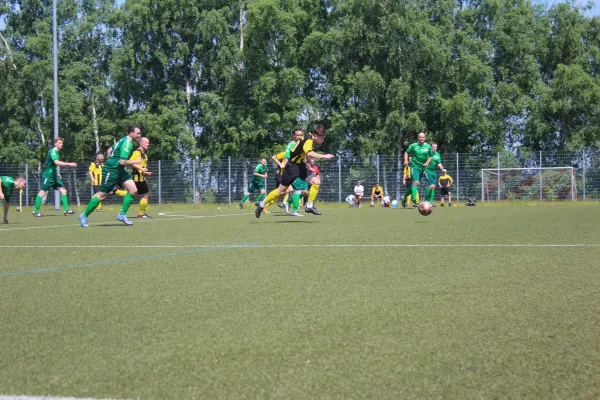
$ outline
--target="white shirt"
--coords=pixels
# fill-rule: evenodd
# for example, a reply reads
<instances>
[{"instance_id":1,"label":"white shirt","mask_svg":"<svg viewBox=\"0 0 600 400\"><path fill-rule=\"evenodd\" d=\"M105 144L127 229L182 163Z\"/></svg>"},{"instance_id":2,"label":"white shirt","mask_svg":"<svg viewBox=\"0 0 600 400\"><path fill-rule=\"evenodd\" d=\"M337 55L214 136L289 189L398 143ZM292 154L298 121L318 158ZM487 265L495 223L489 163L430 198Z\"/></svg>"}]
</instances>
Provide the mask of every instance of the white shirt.
<instances>
[{"instance_id":1,"label":"white shirt","mask_svg":"<svg viewBox=\"0 0 600 400\"><path fill-rule=\"evenodd\" d=\"M355 195L359 196L363 196L364 192L364 188L361 184L360 186L356 186L354 187L354 191Z\"/></svg>"}]
</instances>

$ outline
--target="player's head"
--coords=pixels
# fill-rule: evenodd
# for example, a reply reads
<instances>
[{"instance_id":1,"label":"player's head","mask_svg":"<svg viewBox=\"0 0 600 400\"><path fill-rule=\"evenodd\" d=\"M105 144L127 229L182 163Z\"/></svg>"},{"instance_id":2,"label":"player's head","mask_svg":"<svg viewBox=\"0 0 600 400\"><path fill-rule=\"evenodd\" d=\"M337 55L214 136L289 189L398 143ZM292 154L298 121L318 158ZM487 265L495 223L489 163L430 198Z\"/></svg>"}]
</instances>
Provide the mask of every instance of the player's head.
<instances>
[{"instance_id":1,"label":"player's head","mask_svg":"<svg viewBox=\"0 0 600 400\"><path fill-rule=\"evenodd\" d=\"M434 142L431 144L433 152L436 152L438 148L438 144L435 142Z\"/></svg>"},{"instance_id":2,"label":"player's head","mask_svg":"<svg viewBox=\"0 0 600 400\"><path fill-rule=\"evenodd\" d=\"M443 169L442 172L444 175L447 174L447 170L445 169Z\"/></svg>"},{"instance_id":3,"label":"player's head","mask_svg":"<svg viewBox=\"0 0 600 400\"><path fill-rule=\"evenodd\" d=\"M313 166L315 163L314 159L310 157L307 157L306 160L309 165Z\"/></svg>"},{"instance_id":4,"label":"player's head","mask_svg":"<svg viewBox=\"0 0 600 400\"><path fill-rule=\"evenodd\" d=\"M96 161L100 162L104 161L104 154L102 153L97 153L96 156Z\"/></svg>"},{"instance_id":5,"label":"player's head","mask_svg":"<svg viewBox=\"0 0 600 400\"><path fill-rule=\"evenodd\" d=\"M264 158L263 157L260 161L260 163L264 166L268 165L267 164L267 160Z\"/></svg>"},{"instance_id":6,"label":"player's head","mask_svg":"<svg viewBox=\"0 0 600 400\"><path fill-rule=\"evenodd\" d=\"M377 184L376 182L376 186L380 186L380 185L379 181Z\"/></svg>"},{"instance_id":7,"label":"player's head","mask_svg":"<svg viewBox=\"0 0 600 400\"><path fill-rule=\"evenodd\" d=\"M359 179L357 182L357 186L360 186L361 185L361 181Z\"/></svg>"},{"instance_id":8,"label":"player's head","mask_svg":"<svg viewBox=\"0 0 600 400\"><path fill-rule=\"evenodd\" d=\"M147 151L149 147L150 143L149 144L149 139L146 137L142 137L140 140L140 148L142 148L142 150Z\"/></svg>"},{"instance_id":9,"label":"player's head","mask_svg":"<svg viewBox=\"0 0 600 400\"><path fill-rule=\"evenodd\" d=\"M292 139L293 141L297 141L301 139L303 136L303 132L300 128L296 128L295 130L294 128L292 135Z\"/></svg>"},{"instance_id":10,"label":"player's head","mask_svg":"<svg viewBox=\"0 0 600 400\"><path fill-rule=\"evenodd\" d=\"M139 126L137 125L130 125L127 127L127 131L128 137L129 135L131 139L137 142L139 139L141 135L141 130Z\"/></svg>"},{"instance_id":11,"label":"player's head","mask_svg":"<svg viewBox=\"0 0 600 400\"><path fill-rule=\"evenodd\" d=\"M26 181L24 176L20 175L16 177L15 178L15 186L17 189L21 189L25 188L26 184Z\"/></svg>"},{"instance_id":12,"label":"player's head","mask_svg":"<svg viewBox=\"0 0 600 400\"><path fill-rule=\"evenodd\" d=\"M64 139L60 137L58 137L53 141L54 147L55 147L59 150L61 150L63 148L64 144Z\"/></svg>"},{"instance_id":13,"label":"player's head","mask_svg":"<svg viewBox=\"0 0 600 400\"><path fill-rule=\"evenodd\" d=\"M419 145L425 143L426 137L425 133L424 132L420 132L417 137Z\"/></svg>"},{"instance_id":14,"label":"player's head","mask_svg":"<svg viewBox=\"0 0 600 400\"><path fill-rule=\"evenodd\" d=\"M319 125L317 126L316 126L312 134L312 138L314 143L318 144L322 144L324 142L326 135L326 131L324 127L325 126Z\"/></svg>"}]
</instances>

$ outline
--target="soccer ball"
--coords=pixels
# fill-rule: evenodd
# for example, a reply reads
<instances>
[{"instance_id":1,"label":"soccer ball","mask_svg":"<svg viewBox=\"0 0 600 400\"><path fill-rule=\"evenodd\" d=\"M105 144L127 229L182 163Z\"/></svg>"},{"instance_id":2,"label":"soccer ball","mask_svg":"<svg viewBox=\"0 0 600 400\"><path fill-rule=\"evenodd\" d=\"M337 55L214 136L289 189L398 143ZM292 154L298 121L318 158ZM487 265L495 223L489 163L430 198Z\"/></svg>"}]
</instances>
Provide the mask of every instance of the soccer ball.
<instances>
[{"instance_id":1,"label":"soccer ball","mask_svg":"<svg viewBox=\"0 0 600 400\"><path fill-rule=\"evenodd\" d=\"M432 205L430 202L424 201L418 205L418 210L421 215L426 216L430 215L432 212Z\"/></svg>"}]
</instances>

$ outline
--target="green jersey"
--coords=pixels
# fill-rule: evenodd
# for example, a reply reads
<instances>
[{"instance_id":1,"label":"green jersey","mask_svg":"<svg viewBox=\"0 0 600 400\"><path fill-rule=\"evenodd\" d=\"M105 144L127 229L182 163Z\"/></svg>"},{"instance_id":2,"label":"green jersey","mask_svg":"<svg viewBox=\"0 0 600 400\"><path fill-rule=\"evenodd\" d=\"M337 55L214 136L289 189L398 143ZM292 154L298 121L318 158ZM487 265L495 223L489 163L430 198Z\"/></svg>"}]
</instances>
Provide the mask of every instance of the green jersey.
<instances>
[{"instance_id":1,"label":"green jersey","mask_svg":"<svg viewBox=\"0 0 600 400\"><path fill-rule=\"evenodd\" d=\"M133 149L134 143L130 139L128 135L118 141L113 147L113 151L111 157L106 161L105 166L112 169L120 169L124 170L126 166L120 166L120 160L129 160Z\"/></svg>"},{"instance_id":2,"label":"green jersey","mask_svg":"<svg viewBox=\"0 0 600 400\"><path fill-rule=\"evenodd\" d=\"M412 156L411 165L412 168L423 169L423 165L428 159L428 158L433 156L433 152L432 148L429 144L425 143L421 146L418 142L411 144L407 150L406 150L408 154Z\"/></svg>"},{"instance_id":3,"label":"green jersey","mask_svg":"<svg viewBox=\"0 0 600 400\"><path fill-rule=\"evenodd\" d=\"M441 156L439 152L434 152L432 158L431 162L428 165L427 170L432 171L437 171L437 166L442 163Z\"/></svg>"},{"instance_id":4,"label":"green jersey","mask_svg":"<svg viewBox=\"0 0 600 400\"><path fill-rule=\"evenodd\" d=\"M12 193L13 193L15 183L14 178L6 176L1 176L0 179L2 190L2 192L6 201L9 201Z\"/></svg>"},{"instance_id":5,"label":"green jersey","mask_svg":"<svg viewBox=\"0 0 600 400\"><path fill-rule=\"evenodd\" d=\"M296 142L292 141L293 142L290 142L286 148L285 153L285 159L289 160L291 151L292 151L294 147Z\"/></svg>"},{"instance_id":6,"label":"green jersey","mask_svg":"<svg viewBox=\"0 0 600 400\"><path fill-rule=\"evenodd\" d=\"M261 164L260 164L258 165L257 165L254 171L254 173L257 173L263 175L267 173L268 167ZM253 174L252 182L257 184L262 182L264 178L254 175Z\"/></svg>"},{"instance_id":7,"label":"green jersey","mask_svg":"<svg viewBox=\"0 0 600 400\"><path fill-rule=\"evenodd\" d=\"M57 178L57 166L54 162L59 160L59 151L54 146L47 154L44 171L41 177L48 178Z\"/></svg>"}]
</instances>

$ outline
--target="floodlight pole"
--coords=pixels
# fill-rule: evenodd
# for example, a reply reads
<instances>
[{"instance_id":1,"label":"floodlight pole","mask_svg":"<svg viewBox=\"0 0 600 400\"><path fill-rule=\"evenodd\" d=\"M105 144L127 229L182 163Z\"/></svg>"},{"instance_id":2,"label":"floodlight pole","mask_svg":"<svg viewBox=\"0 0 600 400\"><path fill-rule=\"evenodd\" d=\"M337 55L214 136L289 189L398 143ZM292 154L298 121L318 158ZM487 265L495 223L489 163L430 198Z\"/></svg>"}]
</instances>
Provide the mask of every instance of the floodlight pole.
<instances>
[{"instance_id":1,"label":"floodlight pole","mask_svg":"<svg viewBox=\"0 0 600 400\"><path fill-rule=\"evenodd\" d=\"M59 138L58 111L58 68L57 55L58 51L57 44L57 0L53 0L53 80L54 102L54 139ZM54 205L55 211L60 209L60 202L59 193L56 189L54 192ZM60 173L60 167L57 167L57 172Z\"/></svg>"}]
</instances>

